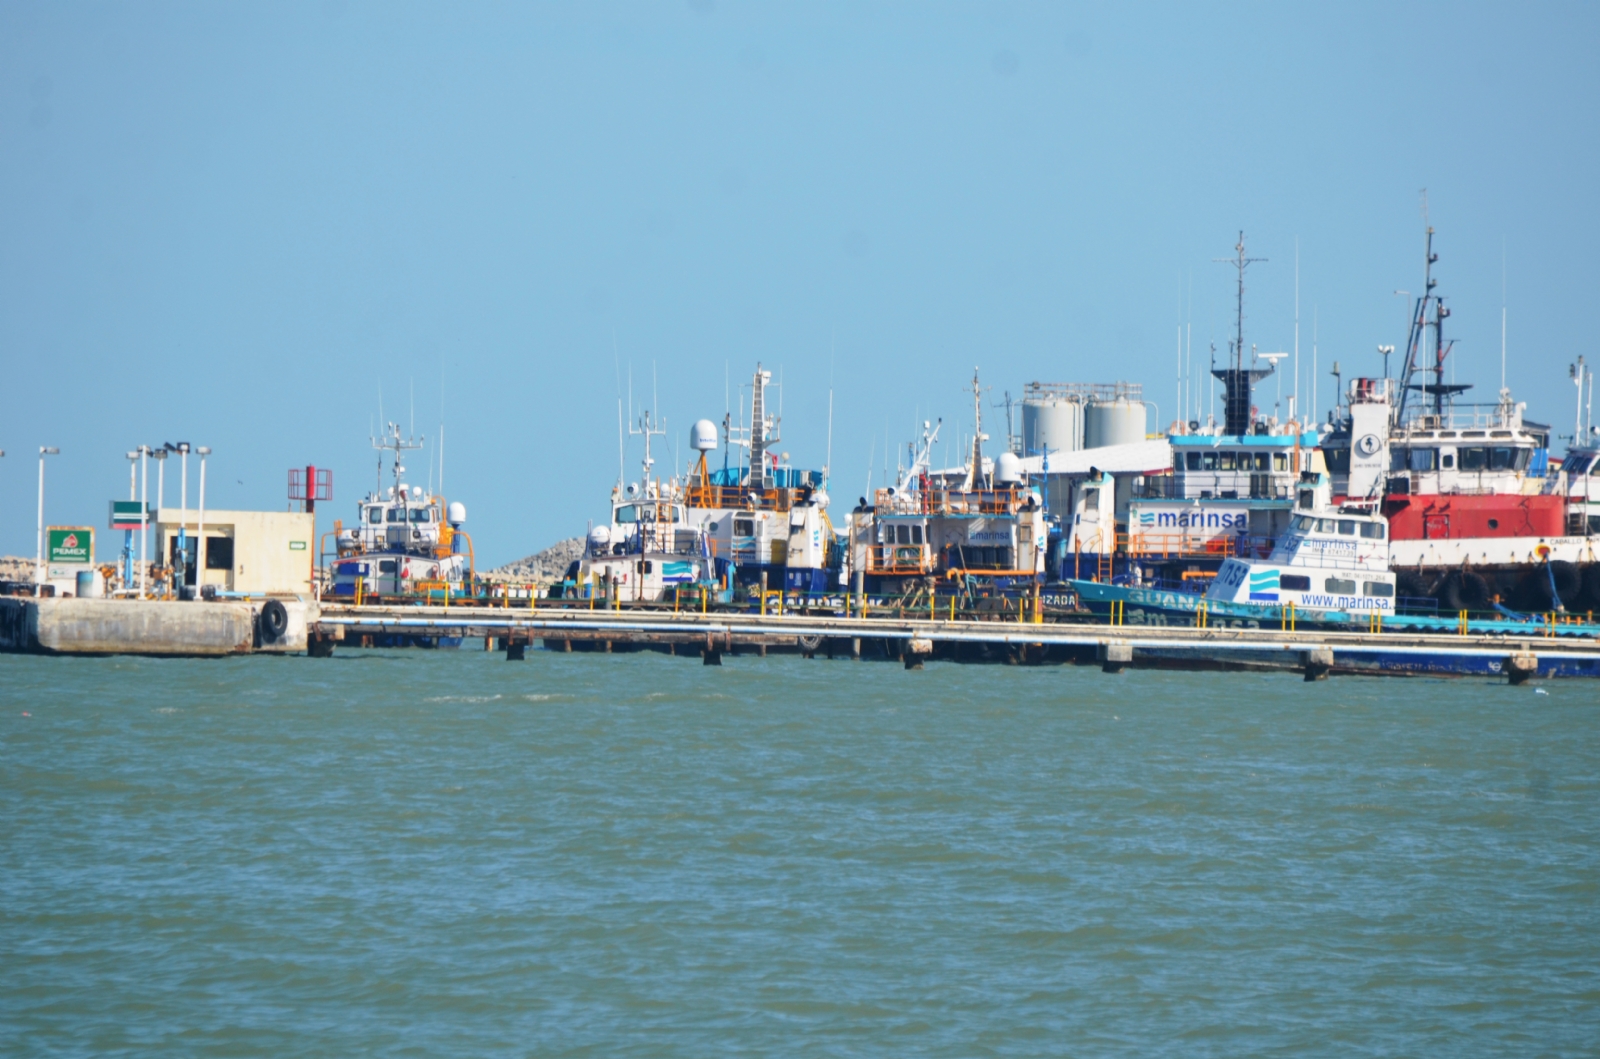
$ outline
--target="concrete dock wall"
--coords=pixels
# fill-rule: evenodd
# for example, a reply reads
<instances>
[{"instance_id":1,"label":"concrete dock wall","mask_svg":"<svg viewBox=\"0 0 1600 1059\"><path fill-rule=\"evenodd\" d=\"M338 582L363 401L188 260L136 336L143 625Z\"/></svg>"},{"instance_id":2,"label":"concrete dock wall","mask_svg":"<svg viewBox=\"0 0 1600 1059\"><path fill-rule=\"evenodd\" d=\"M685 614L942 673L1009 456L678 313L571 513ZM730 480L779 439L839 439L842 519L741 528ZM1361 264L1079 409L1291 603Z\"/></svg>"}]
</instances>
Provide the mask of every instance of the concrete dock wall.
<instances>
[{"instance_id":1,"label":"concrete dock wall","mask_svg":"<svg viewBox=\"0 0 1600 1059\"><path fill-rule=\"evenodd\" d=\"M306 650L308 625L315 620L314 606L297 600L280 601L287 619L285 631L277 638L264 636L259 614L266 604L261 601L196 602L33 598L0 598L0 651L98 655L121 654L185 656L217 656L258 652L286 653Z\"/></svg>"}]
</instances>

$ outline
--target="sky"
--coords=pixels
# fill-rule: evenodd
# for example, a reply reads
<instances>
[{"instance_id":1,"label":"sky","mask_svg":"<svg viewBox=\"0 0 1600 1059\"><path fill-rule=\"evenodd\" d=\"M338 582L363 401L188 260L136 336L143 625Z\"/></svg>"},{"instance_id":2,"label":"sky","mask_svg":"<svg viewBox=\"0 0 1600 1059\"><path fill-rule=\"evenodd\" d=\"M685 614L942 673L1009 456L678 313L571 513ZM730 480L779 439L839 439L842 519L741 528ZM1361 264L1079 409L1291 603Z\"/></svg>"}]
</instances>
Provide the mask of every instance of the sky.
<instances>
[{"instance_id":1,"label":"sky","mask_svg":"<svg viewBox=\"0 0 1600 1059\"><path fill-rule=\"evenodd\" d=\"M1592 4L1167 4L767 2L539 3L6 3L0 12L0 554L34 554L39 445L59 446L46 467L46 522L104 526L108 499L127 497L129 449L179 440L209 447L207 507L284 509L289 467L331 467L335 499L317 512L326 530L376 484L371 436L384 418L425 439L408 477L437 485L441 423L445 494L466 504L479 565L507 563L606 518L619 464L618 405L666 417L656 468L685 465L692 421L721 417L759 362L781 380L782 450L799 466L830 466L832 494L845 504L878 482L924 419L944 418L940 463L972 429L971 375L981 372L986 431L1003 434L1004 400L1030 381L1141 382L1155 430L1177 415L1182 342L1203 413L1211 344L1225 356L1234 312L1231 254L1242 230L1248 253L1245 344L1290 354L1282 390L1310 403L1315 344L1320 409L1333 403L1330 372L1380 374L1379 344L1403 345L1430 222L1454 335L1454 376L1491 401L1500 383L1503 307L1509 383L1532 417L1571 433L1576 395L1567 367L1581 353L1600 361L1589 332L1600 239L1600 7ZM625 472L637 480L642 447L630 438Z\"/></svg>"}]
</instances>

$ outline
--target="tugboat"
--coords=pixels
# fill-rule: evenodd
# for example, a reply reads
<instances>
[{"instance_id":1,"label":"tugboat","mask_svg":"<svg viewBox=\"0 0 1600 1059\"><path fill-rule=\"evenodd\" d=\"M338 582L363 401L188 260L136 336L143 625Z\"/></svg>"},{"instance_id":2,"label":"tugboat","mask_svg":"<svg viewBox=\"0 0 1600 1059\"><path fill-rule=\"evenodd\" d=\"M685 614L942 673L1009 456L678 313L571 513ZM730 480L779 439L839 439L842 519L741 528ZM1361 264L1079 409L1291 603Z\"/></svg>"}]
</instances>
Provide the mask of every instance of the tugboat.
<instances>
[{"instance_id":1,"label":"tugboat","mask_svg":"<svg viewBox=\"0 0 1600 1059\"><path fill-rule=\"evenodd\" d=\"M863 591L888 597L936 593L938 580L946 580L953 596L996 598L1034 593L1044 581L1051 533L1039 487L1029 483L1023 459L1008 451L989 462L982 455L981 392L975 372L973 385L976 431L965 468L939 473L930 469L931 453L942 424L923 423L923 436L909 467L898 474L895 486L876 490L871 504L863 497L849 519L849 569L860 572Z\"/></svg>"},{"instance_id":2,"label":"tugboat","mask_svg":"<svg viewBox=\"0 0 1600 1059\"><path fill-rule=\"evenodd\" d=\"M462 528L466 519L466 506L406 484L403 452L422 448L422 441L402 438L398 425L390 423L383 438L372 440L378 455L378 488L359 502L356 526L335 525L337 556L330 564L331 579L326 591L329 597L358 602L413 603L443 602L473 595L475 579L471 539ZM373 646L458 646L459 638L424 637L394 634ZM391 464L393 485L382 487L386 453Z\"/></svg>"},{"instance_id":3,"label":"tugboat","mask_svg":"<svg viewBox=\"0 0 1600 1059\"><path fill-rule=\"evenodd\" d=\"M773 375L758 364L751 385L751 416L749 426L737 426L725 415L721 434L727 443L723 468L709 469L706 454L717 449L717 429L710 420L699 420L691 431L691 444L699 455L689 469L682 497L690 523L705 528L715 555L732 563L738 583L803 596L822 594L838 588L841 555L827 511L826 471L793 468L773 447L779 442L780 417L771 415L765 394ZM739 447L749 454L741 465L728 465L726 455Z\"/></svg>"},{"instance_id":4,"label":"tugboat","mask_svg":"<svg viewBox=\"0 0 1600 1059\"><path fill-rule=\"evenodd\" d=\"M557 594L567 598L604 599L612 603L659 602L692 587L697 590L693 598L719 598L719 580L727 581L727 563L714 558L705 526L690 522L678 481L652 478L651 437L664 435L664 423L656 423L646 411L637 431L645 437L642 480L612 488L610 523L593 527L587 535L584 553Z\"/></svg>"}]
</instances>

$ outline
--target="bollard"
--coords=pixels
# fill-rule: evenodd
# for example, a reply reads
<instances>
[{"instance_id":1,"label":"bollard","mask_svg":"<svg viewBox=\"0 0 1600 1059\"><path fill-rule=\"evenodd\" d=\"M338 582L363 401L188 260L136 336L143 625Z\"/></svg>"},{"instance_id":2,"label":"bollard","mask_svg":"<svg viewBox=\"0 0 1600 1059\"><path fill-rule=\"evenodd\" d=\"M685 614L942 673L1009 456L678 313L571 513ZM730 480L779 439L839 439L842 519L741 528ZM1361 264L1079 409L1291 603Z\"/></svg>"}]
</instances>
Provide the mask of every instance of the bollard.
<instances>
[{"instance_id":1,"label":"bollard","mask_svg":"<svg viewBox=\"0 0 1600 1059\"><path fill-rule=\"evenodd\" d=\"M1509 683L1514 686L1523 684L1531 678L1537 676L1538 669L1536 656L1529 652L1519 652L1508 657L1503 664L1503 668L1507 675Z\"/></svg>"},{"instance_id":2,"label":"bollard","mask_svg":"<svg viewBox=\"0 0 1600 1059\"><path fill-rule=\"evenodd\" d=\"M905 670L923 670L924 659L932 655L933 646L932 641L924 639L912 639L906 645L902 655Z\"/></svg>"},{"instance_id":3,"label":"bollard","mask_svg":"<svg viewBox=\"0 0 1600 1059\"><path fill-rule=\"evenodd\" d=\"M1334 660L1332 648L1323 647L1310 649L1302 652L1304 679L1307 683L1326 679Z\"/></svg>"},{"instance_id":4,"label":"bollard","mask_svg":"<svg viewBox=\"0 0 1600 1059\"><path fill-rule=\"evenodd\" d=\"M1131 663L1133 655L1131 645L1125 642L1115 641L1101 643L1099 651L1102 671L1108 674L1118 674Z\"/></svg>"}]
</instances>

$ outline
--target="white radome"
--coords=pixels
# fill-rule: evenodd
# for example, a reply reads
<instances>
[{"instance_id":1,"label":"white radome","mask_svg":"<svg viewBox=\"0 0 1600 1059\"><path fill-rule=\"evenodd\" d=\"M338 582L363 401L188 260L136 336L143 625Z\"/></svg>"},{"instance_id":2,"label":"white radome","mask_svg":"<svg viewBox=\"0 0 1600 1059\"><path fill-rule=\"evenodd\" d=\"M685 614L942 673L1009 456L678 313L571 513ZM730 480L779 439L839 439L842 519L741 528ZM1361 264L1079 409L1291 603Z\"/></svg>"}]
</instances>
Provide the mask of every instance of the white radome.
<instances>
[{"instance_id":1,"label":"white radome","mask_svg":"<svg viewBox=\"0 0 1600 1059\"><path fill-rule=\"evenodd\" d=\"M703 452L715 450L718 446L717 427L712 421L705 419L700 419L693 424L690 431L690 444L694 450Z\"/></svg>"}]
</instances>

